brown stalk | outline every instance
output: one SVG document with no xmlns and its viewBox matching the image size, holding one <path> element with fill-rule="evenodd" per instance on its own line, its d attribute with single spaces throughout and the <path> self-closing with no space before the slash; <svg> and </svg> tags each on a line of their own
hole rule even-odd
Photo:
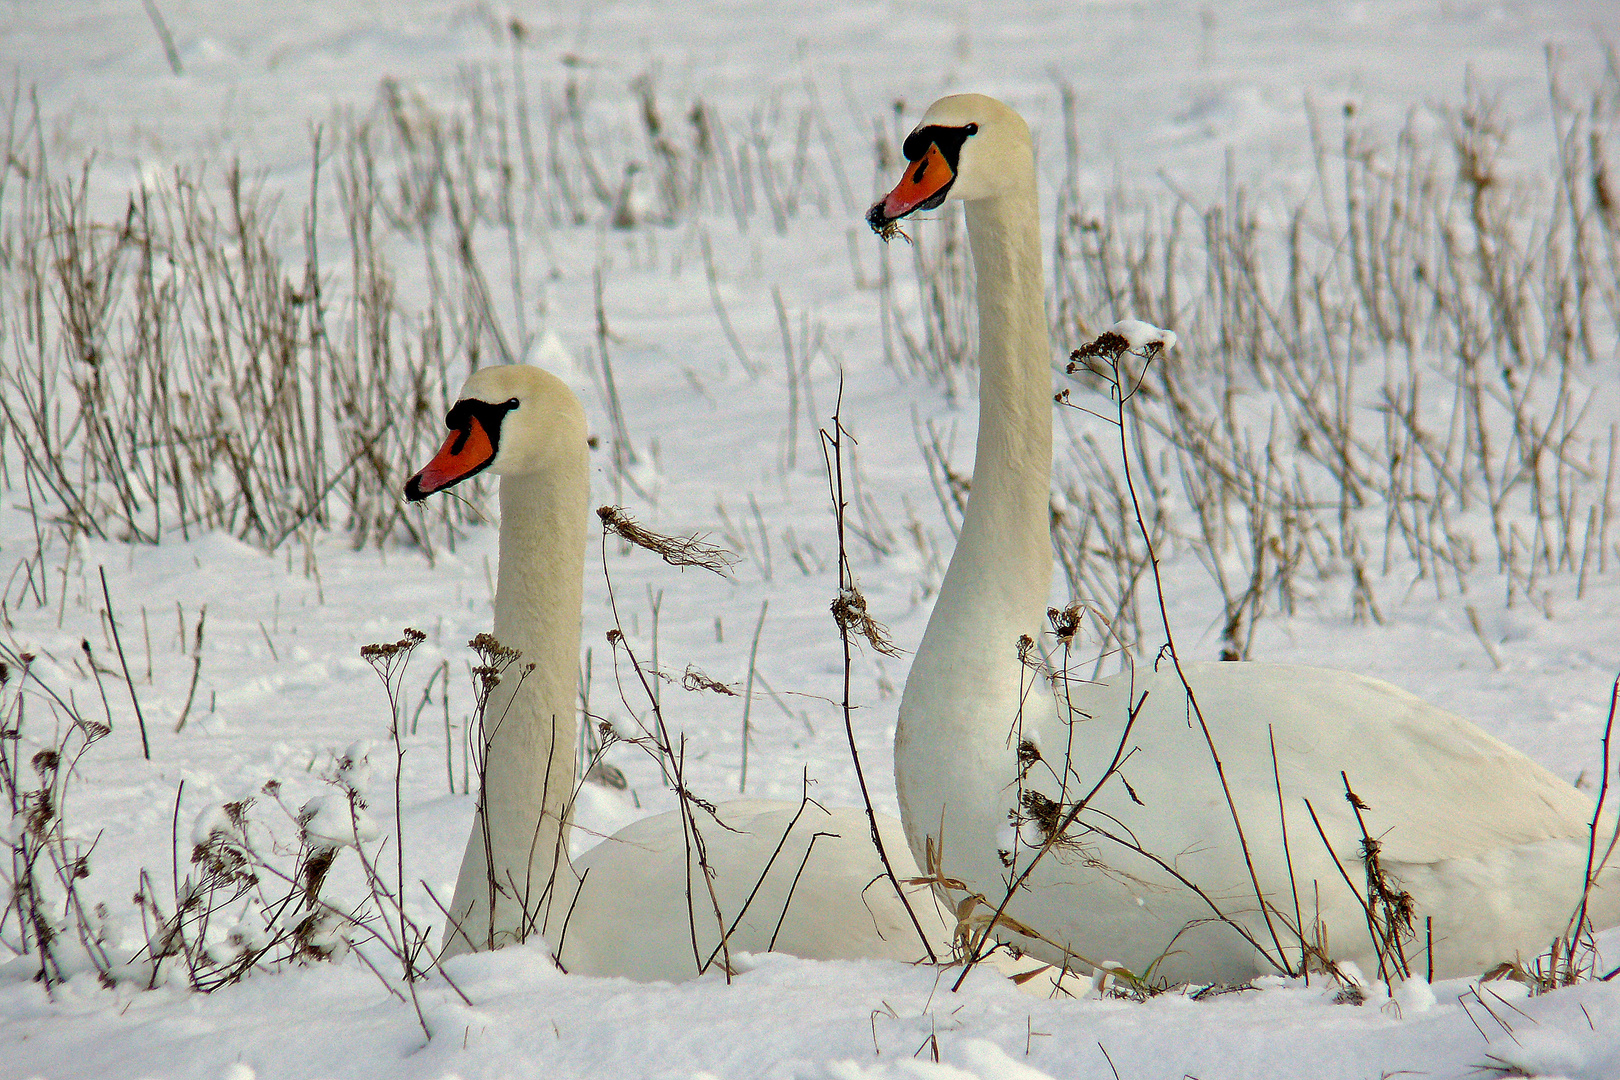
<svg viewBox="0 0 1620 1080">
<path fill-rule="evenodd" d="M 1237 808 L 1211 731 L 1182 667 L 1169 620 L 1159 562 L 1144 520 L 1135 485 L 1126 431 L 1126 405 L 1141 382 L 1131 385 L 1129 391 L 1119 360 L 1125 339 L 1119 339 L 1098 352 L 1110 356 L 1120 459 L 1138 529 L 1148 549 L 1148 561 L 1154 581 L 1160 618 L 1170 659 L 1207 746 L 1236 832 L 1249 880 L 1276 952 L 1274 957 L 1261 950 L 1270 962 L 1287 972 L 1286 956 L 1272 920 L 1272 910 L 1265 898 Z M 1156 344 L 1150 344 L 1142 357 L 1144 378 L 1147 365 L 1160 350 Z"/>
<path fill-rule="evenodd" d="M 870 836 L 890 885 L 907 913 L 931 963 L 938 960 L 915 912 L 895 875 L 880 833 L 853 730 L 853 705 L 851 695 L 851 678 L 853 657 L 851 631 L 858 625 L 864 635 L 870 628 L 869 642 L 880 651 L 881 627 L 866 617 L 865 624 L 839 617 L 838 603 L 849 597 L 860 596 L 849 561 L 845 537 L 845 502 L 843 468 L 843 437 L 849 433 L 842 425 L 841 414 L 843 383 L 841 377 L 832 420 L 832 432 L 822 428 L 819 432 L 832 502 L 839 553 L 839 599 L 832 608 L 839 627 L 843 656 L 843 676 L 841 706 L 846 737 L 868 821 Z M 863 598 L 858 607 L 864 617 L 865 607 Z"/>
</svg>

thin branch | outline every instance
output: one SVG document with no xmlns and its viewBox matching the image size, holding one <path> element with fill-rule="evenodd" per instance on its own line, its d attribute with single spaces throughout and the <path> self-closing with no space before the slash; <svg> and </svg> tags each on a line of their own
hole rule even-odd
<svg viewBox="0 0 1620 1080">
<path fill-rule="evenodd" d="M 883 842 L 861 762 L 853 728 L 853 706 L 851 698 L 852 648 L 851 633 L 853 622 L 838 617 L 838 603 L 833 610 L 839 626 L 843 655 L 843 686 L 841 706 L 847 740 L 870 829 L 870 835 L 886 876 L 912 923 L 930 961 L 937 964 L 938 959 L 919 919 L 894 872 Z M 840 372 L 839 388 L 832 420 L 832 434 L 824 428 L 819 432 L 833 506 L 838 544 L 840 603 L 847 596 L 860 596 L 848 558 L 845 534 L 845 515 L 848 505 L 845 499 L 842 460 L 842 439 L 847 432 L 841 421 L 843 380 Z M 875 633 L 867 635 L 874 647 L 882 651 Z M 858 606 L 864 617 L 865 607 L 863 598 Z M 866 624 L 881 629 L 867 617 Z"/>
</svg>

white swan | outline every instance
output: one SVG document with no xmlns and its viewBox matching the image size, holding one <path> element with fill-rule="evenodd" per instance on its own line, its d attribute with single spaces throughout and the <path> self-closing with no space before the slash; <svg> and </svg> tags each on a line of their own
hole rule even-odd
<svg viewBox="0 0 1620 1080">
<path fill-rule="evenodd" d="M 1189 664 L 1187 675 L 1220 757 L 1276 935 L 1267 927 L 1202 730 L 1172 665 L 1141 660 L 1134 676 L 1072 686 L 1073 723 L 1060 722 L 1051 695 L 1020 696 L 1038 678 L 1016 658 L 1017 639 L 1042 633 L 1052 574 L 1048 510 L 1052 440 L 1051 350 L 1044 307 L 1036 186 L 1029 130 L 1017 112 L 988 97 L 962 94 L 937 101 L 905 142 L 906 172 L 899 185 L 867 214 L 870 225 L 886 235 L 897 219 L 955 198 L 964 202 L 978 290 L 981 389 L 975 472 L 959 539 L 904 689 L 894 751 L 901 818 L 919 861 L 930 843 L 943 851 L 941 870 L 997 904 L 1044 839 L 1037 818 L 1067 813 L 1109 769 L 1129 711 L 1144 700 L 1124 747 L 1134 752 L 1040 864 L 1006 910 L 1045 941 L 1000 928 L 997 935 L 1053 962 L 1116 962 L 1177 980 L 1242 981 L 1267 968 L 1254 947 L 1143 849 L 1198 886 L 1259 944 L 1299 962 L 1299 938 L 1284 926 L 1302 921 L 1307 939 L 1374 974 L 1378 963 L 1358 891 L 1366 893 L 1359 831 L 1339 770 L 1366 804 L 1367 829 L 1382 842 L 1382 863 L 1414 900 L 1414 939 L 1405 947 L 1412 974 L 1427 975 L 1430 937 L 1435 977 L 1478 974 L 1500 961 L 1535 958 L 1567 927 L 1584 875 L 1591 801 L 1529 759 L 1460 719 L 1384 682 L 1340 671 L 1254 663 Z M 1611 871 L 1592 909 L 1600 927 L 1620 921 L 1620 890 Z M 1307 798 L 1355 888 L 1348 885 L 1307 813 Z M 1024 751 L 1027 779 L 1019 783 L 1019 730 L 1043 759 Z M 1008 815 L 1023 803 L 1016 840 Z"/>
<path fill-rule="evenodd" d="M 500 476 L 501 525 L 494 636 L 522 654 L 488 702 L 484 786 L 455 890 L 444 946 L 447 955 L 543 934 L 566 971 L 647 980 L 692 978 L 718 951 L 717 919 L 678 812 L 665 813 L 636 822 L 575 860 L 568 859 L 568 812 L 574 787 L 575 701 L 589 486 L 585 417 L 577 399 L 561 381 L 538 368 L 515 365 L 481 369 L 472 375 L 446 420 L 451 433 L 435 458 L 406 483 L 407 498 L 416 501 L 486 469 Z M 863 810 L 809 807 L 789 834 L 798 805 L 742 799 L 717 808 L 725 829 L 699 815 L 717 898 L 729 926 L 770 864 L 770 870 L 728 940 L 730 953 L 775 950 L 818 959 L 880 957 L 913 960 L 924 954 L 916 932 L 887 882 L 874 881 L 881 872 Z M 898 875 L 915 876 L 898 823 L 883 817 L 881 826 Z M 925 891 L 915 906 L 937 949 L 949 936 Z M 534 669 L 519 681 L 517 667 L 530 662 Z"/>
</svg>

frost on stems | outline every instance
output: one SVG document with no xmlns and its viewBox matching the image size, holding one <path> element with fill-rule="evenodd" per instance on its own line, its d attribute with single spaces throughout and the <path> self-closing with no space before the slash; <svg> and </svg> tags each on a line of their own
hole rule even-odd
<svg viewBox="0 0 1620 1080">
<path fill-rule="evenodd" d="M 211 816 L 207 833 L 194 845 L 190 857 L 191 872 L 177 880 L 168 914 L 150 877 L 143 871 L 140 890 L 134 897 L 146 926 L 145 985 L 155 987 L 182 973 L 191 990 L 210 992 L 239 982 L 254 971 L 332 959 L 349 949 L 348 935 L 371 918 L 361 909 L 343 910 L 325 901 L 321 891 L 341 847 L 306 831 L 308 808 L 292 811 L 282 801 L 281 783 L 270 779 L 260 789 L 299 829 L 299 842 L 289 859 L 268 828 L 254 813 L 259 801 L 252 797 L 223 804 Z M 358 798 L 351 787 L 345 787 L 343 758 L 339 758 L 326 779 L 352 800 Z"/>
</svg>

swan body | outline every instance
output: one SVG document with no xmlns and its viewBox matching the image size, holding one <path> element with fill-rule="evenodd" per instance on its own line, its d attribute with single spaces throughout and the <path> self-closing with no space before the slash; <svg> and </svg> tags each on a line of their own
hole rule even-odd
<svg viewBox="0 0 1620 1080">
<path fill-rule="evenodd" d="M 500 477 L 501 526 L 495 617 L 495 638 L 521 654 L 493 690 L 485 711 L 486 746 L 479 803 L 452 900 L 443 949 L 445 956 L 543 935 L 563 969 L 572 972 L 643 980 L 681 980 L 723 963 L 715 901 L 730 931 L 728 953 L 782 951 L 813 959 L 918 958 L 924 954 L 915 927 L 881 874 L 864 811 L 754 800 L 723 803 L 715 811 L 720 824 L 697 815 L 713 877 L 712 901 L 678 811 L 639 820 L 572 861 L 567 851 L 575 769 L 575 700 L 589 488 L 585 418 L 578 400 L 562 382 L 539 368 L 514 364 L 478 370 L 446 417 L 450 433 L 438 455 L 405 485 L 413 502 L 487 469 Z M 898 821 L 878 819 L 898 876 L 914 876 Z M 950 937 L 925 891 L 912 903 L 937 950 Z"/>
<path fill-rule="evenodd" d="M 871 842 L 864 809 L 808 806 L 790 834 L 788 830 L 800 806 L 772 800 L 742 800 L 721 803 L 717 813 L 731 833 L 709 823 L 702 829 L 720 903 L 729 923 L 769 863 L 762 886 L 728 940 L 731 953 L 776 951 L 818 960 L 894 959 L 912 962 L 924 956 L 916 932 L 885 879 Z M 582 878 L 574 911 L 562 940 L 561 963 L 569 971 L 677 981 L 695 975 L 693 934 L 686 915 L 687 864 L 679 814 L 666 813 L 635 822 L 573 861 L 573 872 Z M 698 954 L 720 958 L 718 925 L 693 859 L 691 878 Z M 927 890 L 918 890 L 911 900 L 939 956 L 949 956 L 948 935 Z M 916 876 L 899 821 L 880 816 L 880 830 L 898 876 Z M 785 833 L 790 838 L 771 861 Z M 817 833 L 810 861 L 804 857 Z"/>
<path fill-rule="evenodd" d="M 1051 962 L 1093 966 L 1110 961 L 1177 981 L 1243 981 L 1271 968 L 1261 950 L 1299 969 L 1302 937 L 1323 957 L 1381 971 L 1362 900 L 1367 892 L 1361 825 L 1345 795 L 1346 781 L 1365 805 L 1361 816 L 1392 882 L 1411 897 L 1413 925 L 1404 949 L 1411 974 L 1436 976 L 1477 975 L 1501 961 L 1530 961 L 1566 931 L 1584 880 L 1593 803 L 1545 769 L 1472 725 L 1385 682 L 1349 673 L 1295 665 L 1222 663 L 1185 665 L 1197 713 L 1169 659 L 1099 683 L 1059 682 L 1057 696 L 1018 656 L 1017 639 L 1041 634 L 1052 576 L 1048 510 L 1052 443 L 1051 348 L 1045 316 L 1035 175 L 1028 127 L 1015 111 L 987 96 L 957 95 L 937 101 L 905 143 L 905 177 L 867 216 L 882 234 L 908 213 L 963 200 L 978 289 L 981 388 L 975 471 L 959 539 L 904 688 L 894 750 L 900 812 L 914 856 L 938 849 L 942 873 L 998 905 L 1067 813 L 1074 816 L 1011 899 L 995 936 Z M 1611 869 L 1590 899 L 1597 927 L 1620 922 L 1620 888 Z M 1213 764 L 1212 743 L 1224 769 L 1225 787 Z"/>
</svg>

